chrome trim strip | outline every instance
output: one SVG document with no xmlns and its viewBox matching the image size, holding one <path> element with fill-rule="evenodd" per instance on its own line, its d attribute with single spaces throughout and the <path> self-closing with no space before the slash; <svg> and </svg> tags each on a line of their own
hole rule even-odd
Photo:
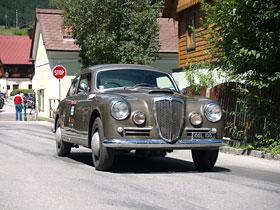
<svg viewBox="0 0 280 210">
<path fill-rule="evenodd" d="M 120 148 L 132 148 L 130 149 L 137 148 L 159 148 L 157 149 L 164 148 L 174 149 L 178 148 L 182 149 L 199 148 L 218 147 L 223 146 L 225 145 L 223 140 L 219 139 L 202 139 L 204 140 L 199 139 L 183 140 L 179 140 L 176 142 L 172 144 L 166 142 L 166 141 L 159 139 L 128 139 L 105 139 L 103 143 L 105 147 Z"/>
<path fill-rule="evenodd" d="M 127 130 L 138 130 L 140 131 L 145 130 L 143 131 L 148 130 L 149 130 L 149 131 L 153 129 L 153 127 L 145 127 L 141 128 L 137 127 L 125 127 L 122 129 Z"/>
<path fill-rule="evenodd" d="M 210 128 L 193 128 L 187 127 L 183 130 L 187 131 L 189 130 L 193 131 L 194 130 L 201 131 L 208 131 L 212 129 Z"/>
</svg>

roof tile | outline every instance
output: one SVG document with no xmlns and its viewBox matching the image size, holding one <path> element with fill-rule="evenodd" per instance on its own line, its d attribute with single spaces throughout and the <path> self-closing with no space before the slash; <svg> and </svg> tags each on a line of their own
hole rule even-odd
<svg viewBox="0 0 280 210">
<path fill-rule="evenodd" d="M 29 55 L 31 46 L 31 42 L 32 40 L 28 37 L 30 36 L 6 36 L 2 35 L 4 36 L 0 36 L 0 59 L 3 65 L 4 64 L 27 64 L 29 65 L 33 63 L 29 61 Z"/>
</svg>

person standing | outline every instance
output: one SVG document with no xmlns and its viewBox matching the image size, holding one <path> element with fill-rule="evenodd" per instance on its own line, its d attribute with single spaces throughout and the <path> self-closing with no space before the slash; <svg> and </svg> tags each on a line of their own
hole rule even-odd
<svg viewBox="0 0 280 210">
<path fill-rule="evenodd" d="M 18 117 L 21 122 L 22 120 L 22 106 L 23 100 L 21 94 L 20 96 L 20 92 L 17 92 L 17 93 L 14 98 L 14 102 L 16 111 L 16 122 L 18 119 Z M 19 114 L 19 118 L 18 116 Z"/>
<path fill-rule="evenodd" d="M 7 91 L 5 87 L 3 87 L 3 89 L 2 93 L 4 94 L 4 98 L 7 103 L 7 97 L 8 99 L 7 92 Z"/>
<path fill-rule="evenodd" d="M 32 113 L 32 111 L 33 109 L 35 114 L 36 104 L 36 93 L 34 92 L 32 99 L 32 106 L 30 112 L 30 116 Z"/>
</svg>

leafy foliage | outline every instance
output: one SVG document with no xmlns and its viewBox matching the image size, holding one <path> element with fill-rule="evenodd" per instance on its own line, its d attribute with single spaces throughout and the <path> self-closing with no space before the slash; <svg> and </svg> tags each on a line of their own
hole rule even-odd
<svg viewBox="0 0 280 210">
<path fill-rule="evenodd" d="M 235 138 L 242 139 L 249 143 L 252 148 L 256 149 L 265 148 L 270 150 L 279 151 L 280 134 L 280 128 L 279 103 L 268 95 L 265 94 L 266 90 L 279 88 L 280 74 L 279 70 L 280 62 L 280 2 L 276 0 L 255 0 L 257 1 L 245 0 L 241 1 L 237 0 L 215 0 L 215 3 L 209 5 L 206 1 L 202 1 L 202 7 L 206 12 L 206 17 L 202 20 L 203 28 L 207 30 L 204 37 L 212 48 L 209 49 L 208 53 L 219 67 L 230 74 L 239 76 L 248 86 L 249 84 L 253 87 L 241 87 L 237 90 L 242 97 L 238 98 L 238 103 L 242 105 L 241 110 L 237 110 L 231 114 L 248 120 L 241 121 L 239 126 L 233 125 L 227 125 Z M 250 129 L 259 127 L 258 131 L 254 133 L 250 133 Z"/>
<path fill-rule="evenodd" d="M 205 37 L 210 45 L 215 47 L 210 49 L 209 54 L 216 59 L 218 65 L 225 70 L 234 74 L 242 75 L 242 77 L 252 80 L 261 80 L 266 83 L 268 77 L 272 78 L 275 77 L 276 72 L 279 72 L 280 60 L 280 2 L 277 0 L 258 0 L 254 1 L 250 0 L 230 0 L 226 1 L 222 0 L 215 0 L 215 4 L 208 4 L 205 2 L 202 3 L 202 7 L 206 12 L 207 16 L 203 21 L 203 27 L 209 31 L 209 32 Z"/>
<path fill-rule="evenodd" d="M 253 149 L 262 150 L 268 152 L 275 153 L 279 151 L 280 145 L 280 115 L 278 111 L 280 104 L 275 90 L 270 87 L 264 87 L 260 88 L 256 86 L 249 86 L 241 85 L 235 90 L 239 95 L 237 102 L 239 104 L 240 110 L 230 112 L 229 114 L 237 117 L 238 122 L 234 124 L 227 123 L 226 127 L 231 131 L 232 138 L 236 139 L 243 140 L 243 143 L 247 144 Z M 278 89 L 279 91 L 279 84 Z"/>
<path fill-rule="evenodd" d="M 156 20 L 161 8 L 161 1 L 143 0 L 63 0 L 64 17 L 66 24 L 73 27 L 73 36 L 76 42 L 81 48 L 80 55 L 81 61 L 84 67 L 92 65 L 108 63 L 126 63 L 147 64 L 153 61 L 157 58 L 156 52 L 158 51 L 160 46 L 158 41 L 159 25 Z"/>
<path fill-rule="evenodd" d="M 185 73 L 186 79 L 190 87 L 191 86 L 193 89 L 194 93 L 197 93 L 199 96 L 201 89 L 201 87 L 210 88 L 214 86 L 215 84 L 214 75 L 213 71 L 207 71 L 205 70 L 210 68 L 210 64 L 208 63 L 200 63 L 197 65 L 189 65 L 188 69 L 183 68 L 183 70 Z"/>
<path fill-rule="evenodd" d="M 49 6 L 54 9 L 62 9 L 62 0 L 49 0 Z"/>
<path fill-rule="evenodd" d="M 35 91 L 32 89 L 14 89 L 10 94 L 10 96 L 14 96 L 18 93 L 16 92 L 21 92 L 22 90 L 23 94 L 29 93 L 33 93 Z"/>
</svg>

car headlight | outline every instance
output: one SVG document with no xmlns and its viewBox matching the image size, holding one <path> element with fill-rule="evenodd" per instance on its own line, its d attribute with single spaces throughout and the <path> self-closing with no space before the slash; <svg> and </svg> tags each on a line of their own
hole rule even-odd
<svg viewBox="0 0 280 210">
<path fill-rule="evenodd" d="M 192 125 L 197 126 L 201 124 L 202 122 L 202 116 L 198 113 L 192 113 L 190 116 L 190 121 Z"/>
<path fill-rule="evenodd" d="M 222 116 L 222 111 L 220 105 L 216 104 L 218 103 L 210 102 L 212 103 L 208 103 L 205 107 L 204 112 L 206 118 L 211 122 L 219 122 L 217 121 L 221 120 Z"/>
<path fill-rule="evenodd" d="M 145 120 L 145 115 L 141 112 L 137 112 L 133 114 L 133 118 L 132 118 L 134 123 L 138 125 L 144 124 L 144 123 L 146 119 Z"/>
<path fill-rule="evenodd" d="M 113 102 L 111 105 L 111 115 L 117 120 L 123 120 L 127 118 L 128 117 L 130 113 L 130 109 L 128 103 L 123 100 L 119 99 L 114 101 Z"/>
</svg>

